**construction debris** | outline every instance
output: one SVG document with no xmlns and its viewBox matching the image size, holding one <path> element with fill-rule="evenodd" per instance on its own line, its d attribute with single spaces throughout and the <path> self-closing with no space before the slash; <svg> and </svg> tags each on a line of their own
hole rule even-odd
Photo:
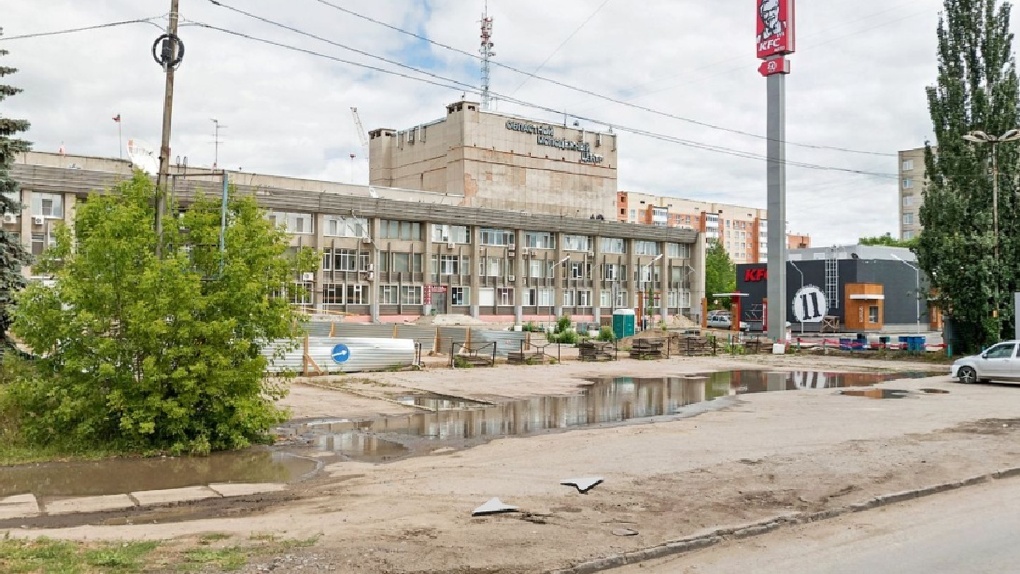
<svg viewBox="0 0 1020 574">
<path fill-rule="evenodd" d="M 484 504 L 478 507 L 472 512 L 472 516 L 483 516 L 502 513 L 514 512 L 518 512 L 518 507 L 506 505 L 497 497 L 492 498 Z"/>
</svg>

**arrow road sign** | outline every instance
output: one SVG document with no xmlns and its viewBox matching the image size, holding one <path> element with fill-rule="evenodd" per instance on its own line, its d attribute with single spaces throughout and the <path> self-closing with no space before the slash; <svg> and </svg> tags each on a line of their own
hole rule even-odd
<svg viewBox="0 0 1020 574">
<path fill-rule="evenodd" d="M 331 354 L 332 358 L 335 362 L 339 364 L 344 363 L 350 358 L 350 350 L 346 345 L 342 344 L 336 344 L 332 350 Z"/>
</svg>

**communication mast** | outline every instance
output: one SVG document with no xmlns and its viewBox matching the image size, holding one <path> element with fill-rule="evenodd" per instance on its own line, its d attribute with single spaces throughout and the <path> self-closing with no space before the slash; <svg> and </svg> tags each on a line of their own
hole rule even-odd
<svg viewBox="0 0 1020 574">
<path fill-rule="evenodd" d="M 481 44 L 480 53 L 482 57 L 481 70 L 481 103 L 483 111 L 491 109 L 492 98 L 490 91 L 490 59 L 496 55 L 493 50 L 492 33 L 493 19 L 487 16 L 487 1 L 481 18 Z"/>
</svg>

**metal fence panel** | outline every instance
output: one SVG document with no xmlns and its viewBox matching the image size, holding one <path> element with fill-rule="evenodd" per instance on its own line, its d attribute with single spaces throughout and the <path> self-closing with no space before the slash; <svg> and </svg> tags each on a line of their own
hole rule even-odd
<svg viewBox="0 0 1020 574">
<path fill-rule="evenodd" d="M 308 354 L 319 370 L 329 373 L 381 370 L 393 367 L 412 366 L 415 362 L 415 341 L 411 339 L 336 337 L 330 338 L 310 337 L 308 341 Z M 303 369 L 304 346 L 302 343 L 297 349 L 286 352 L 282 359 L 275 359 L 267 370 L 271 372 L 281 372 L 288 370 L 299 372 Z M 283 344 L 272 344 L 263 351 L 264 356 L 270 357 Z M 334 355 L 337 350 L 341 352 Z"/>
</svg>

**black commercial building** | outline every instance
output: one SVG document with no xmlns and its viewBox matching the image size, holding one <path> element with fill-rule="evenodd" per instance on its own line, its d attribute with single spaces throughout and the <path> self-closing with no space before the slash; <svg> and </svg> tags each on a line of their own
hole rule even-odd
<svg viewBox="0 0 1020 574">
<path fill-rule="evenodd" d="M 913 255 L 907 248 L 849 246 L 790 250 L 786 266 L 787 298 L 787 315 L 793 333 L 842 332 L 921 332 L 940 329 L 939 316 L 929 310 L 927 277 L 918 267 Z M 767 312 L 767 264 L 737 264 L 737 292 L 747 295 L 741 298 L 741 319 L 753 330 L 762 330 Z"/>
</svg>

